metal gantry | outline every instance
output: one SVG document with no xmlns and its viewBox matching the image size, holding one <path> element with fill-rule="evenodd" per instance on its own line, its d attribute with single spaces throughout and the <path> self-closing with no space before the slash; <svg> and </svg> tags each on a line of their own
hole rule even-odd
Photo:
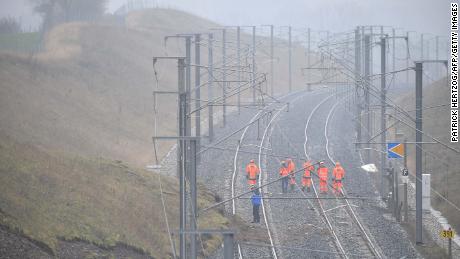
<svg viewBox="0 0 460 259">
<path fill-rule="evenodd" d="M 257 105 L 256 90 L 256 81 L 260 78 L 256 71 L 256 26 L 236 26 L 236 59 L 226 52 L 233 47 L 227 38 L 227 28 L 219 28 L 222 32 L 222 59 L 220 68 L 213 61 L 215 41 L 213 33 L 207 33 L 208 57 L 207 72 L 208 78 L 206 83 L 208 100 L 203 100 L 201 93 L 201 74 L 205 67 L 201 63 L 201 46 L 207 44 L 202 40 L 201 33 L 173 35 L 165 38 L 175 37 L 185 39 L 185 57 L 176 57 L 178 64 L 178 136 L 162 137 L 155 136 L 156 139 L 177 139 L 178 161 L 177 167 L 180 187 L 180 210 L 179 249 L 181 258 L 197 258 L 197 234 L 204 232 L 197 228 L 197 205 L 196 172 L 198 155 L 209 149 L 201 150 L 201 109 L 208 107 L 208 131 L 210 143 L 214 140 L 214 121 L 213 106 L 222 104 L 222 113 L 223 127 L 227 122 L 227 106 L 231 105 L 229 101 L 231 96 L 238 95 L 237 101 L 238 113 L 244 105 L 241 101 L 241 93 L 248 89 L 252 90 L 252 106 Z M 381 144 L 381 150 L 385 150 L 387 140 L 386 131 L 393 126 L 387 127 L 387 109 L 399 109 L 387 96 L 387 75 L 407 70 L 397 71 L 395 39 L 404 38 L 407 42 L 407 49 L 405 57 L 407 67 L 410 59 L 409 32 L 403 37 L 396 36 L 395 28 L 391 28 L 392 37 L 385 34 L 384 26 L 358 26 L 354 31 L 354 60 L 350 62 L 349 41 L 353 42 L 348 33 L 342 42 L 333 40 L 338 37 L 328 32 L 320 54 L 323 58 L 320 66 L 327 66 L 327 71 L 338 71 L 341 75 L 354 81 L 355 89 L 354 97 L 355 101 L 356 136 L 357 142 L 365 144 L 365 163 L 372 163 L 371 144 Z M 422 134 L 422 94 L 423 62 L 447 62 L 437 60 L 424 60 L 424 35 L 420 34 L 421 60 L 415 63 L 416 114 L 415 118 L 416 170 L 416 243 L 422 243 L 422 206 L 421 202 L 422 188 Z M 251 59 L 250 72 L 241 68 L 241 27 L 252 27 L 252 41 L 245 55 Z M 273 98 L 277 91 L 274 86 L 274 25 L 265 25 L 270 27 L 270 93 Z M 399 219 L 401 215 L 399 209 L 398 178 L 392 169 L 391 191 L 394 216 Z M 380 107 L 380 143 L 371 143 L 373 131 L 372 107 L 378 103 Z M 380 74 L 373 74 L 373 36 L 380 36 Z M 383 199 L 388 190 L 384 185 L 384 174 L 387 170 L 387 160 L 386 153 L 380 151 L 380 192 Z M 288 31 L 288 56 L 289 92 L 292 92 L 292 27 L 287 25 Z M 306 34 L 306 61 L 308 69 L 322 69 L 312 66 L 310 59 L 311 51 L 310 27 Z M 220 70 L 222 92 L 221 96 L 215 96 L 214 83 L 219 81 L 214 78 L 216 68 Z M 387 72 L 387 49 L 392 38 L 392 71 Z M 224 232 L 225 255 L 229 256 L 234 250 L 229 248 L 233 241 Z M 226 79 L 236 73 L 238 86 L 235 91 L 229 84 L 233 81 Z M 242 84 L 242 73 L 247 73 L 250 78 L 248 88 Z M 371 79 L 375 76 L 380 76 L 380 90 L 375 87 Z M 194 39 L 195 57 L 194 64 L 191 63 L 191 49 L 192 39 Z M 191 66 L 195 66 L 194 89 L 191 88 Z M 191 119 L 195 115 L 195 136 L 192 136 Z M 436 59 L 439 57 L 439 38 L 436 36 Z M 406 213 L 404 218 L 407 222 L 407 199 L 404 203 Z M 194 92 L 194 111 L 190 108 Z M 374 33 L 374 27 L 380 28 L 380 33 Z M 236 69 L 233 69 L 231 62 L 236 62 Z M 190 193 L 186 194 L 188 181 Z M 335 75 L 323 81 L 331 81 Z M 187 240 L 186 235 L 189 235 L 189 246 Z M 364 124 L 361 118 L 365 115 Z M 410 83 L 407 77 L 406 84 Z M 186 206 L 189 200 L 190 206 Z"/>
</svg>

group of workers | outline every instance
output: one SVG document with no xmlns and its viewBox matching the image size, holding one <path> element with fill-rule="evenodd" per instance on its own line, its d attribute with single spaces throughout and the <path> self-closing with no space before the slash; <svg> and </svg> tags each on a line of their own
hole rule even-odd
<svg viewBox="0 0 460 259">
<path fill-rule="evenodd" d="M 246 167 L 246 177 L 251 190 L 254 192 L 251 198 L 251 202 L 253 206 L 253 219 L 252 223 L 260 223 L 259 208 L 262 202 L 262 198 L 259 189 L 257 186 L 257 182 L 259 179 L 260 170 L 253 159 L 249 163 Z M 289 158 L 282 162 L 279 170 L 279 174 L 281 177 L 281 181 L 282 193 L 288 193 L 288 187 L 289 185 L 292 192 L 296 184 L 296 175 L 295 164 L 292 159 Z M 338 161 L 332 171 L 332 179 L 333 193 L 337 195 L 342 195 L 342 189 L 345 171 Z M 305 161 L 302 168 L 303 172 L 301 181 L 302 191 L 310 192 L 312 184 L 312 176 L 315 172 L 315 168 L 311 161 Z M 329 171 L 324 162 L 320 161 L 316 173 L 319 180 L 319 192 L 325 195 L 328 191 L 328 177 Z"/>
<path fill-rule="evenodd" d="M 288 193 L 288 186 L 293 191 L 296 184 L 296 166 L 292 159 L 289 158 L 281 162 L 281 166 L 279 170 L 279 175 L 282 177 L 281 184 L 282 193 Z M 336 162 L 332 172 L 332 178 L 333 194 L 342 194 L 342 189 L 345 171 L 339 162 Z M 316 168 L 312 165 L 311 161 L 305 161 L 303 164 L 303 173 L 301 181 L 302 191 L 310 192 L 312 183 L 312 175 Z M 323 161 L 321 161 L 318 166 L 316 173 L 319 180 L 319 193 L 328 193 L 328 180 L 329 170 Z M 246 170 L 248 183 L 251 189 L 255 188 L 259 178 L 260 170 L 253 159 L 249 163 L 246 167 Z"/>
</svg>

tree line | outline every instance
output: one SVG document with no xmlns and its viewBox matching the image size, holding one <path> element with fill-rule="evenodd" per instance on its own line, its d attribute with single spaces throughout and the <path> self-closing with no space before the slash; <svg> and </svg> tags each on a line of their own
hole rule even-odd
<svg viewBox="0 0 460 259">
<path fill-rule="evenodd" d="M 56 25 L 62 23 L 77 21 L 94 21 L 100 19 L 104 15 L 106 8 L 107 0 L 30 0 L 33 6 L 35 12 L 39 14 L 42 18 L 42 31 L 44 32 L 48 31 Z"/>
</svg>

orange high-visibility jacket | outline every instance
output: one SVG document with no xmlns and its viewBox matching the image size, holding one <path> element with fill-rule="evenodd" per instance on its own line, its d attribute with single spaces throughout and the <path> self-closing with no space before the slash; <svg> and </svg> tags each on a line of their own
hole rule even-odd
<svg viewBox="0 0 460 259">
<path fill-rule="evenodd" d="M 317 171 L 317 173 L 321 181 L 327 181 L 328 175 L 328 168 L 326 167 L 319 167 Z"/>
<path fill-rule="evenodd" d="M 288 167 L 281 167 L 279 173 L 281 176 L 286 176 L 290 173 Z"/>
<path fill-rule="evenodd" d="M 305 169 L 304 173 L 304 177 L 308 177 L 307 178 L 311 177 L 311 171 L 315 170 L 314 169 L 314 168 L 311 164 L 310 162 L 305 162 L 303 165 L 304 171 Z"/>
<path fill-rule="evenodd" d="M 340 166 L 336 166 L 333 170 L 333 177 L 337 180 L 342 180 L 342 177 L 343 179 L 345 173 L 344 169 Z"/>
<path fill-rule="evenodd" d="M 246 168 L 246 171 L 249 177 L 249 180 L 257 180 L 257 175 L 258 175 L 260 171 L 256 164 L 254 163 L 249 163 Z"/>
<path fill-rule="evenodd" d="M 289 171 L 289 172 L 293 172 L 295 170 L 295 166 L 294 162 L 290 159 L 289 158 L 287 166 Z"/>
</svg>

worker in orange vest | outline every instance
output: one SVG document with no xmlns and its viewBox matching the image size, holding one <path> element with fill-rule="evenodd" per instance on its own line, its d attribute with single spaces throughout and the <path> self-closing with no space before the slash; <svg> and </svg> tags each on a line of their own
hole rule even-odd
<svg viewBox="0 0 460 259">
<path fill-rule="evenodd" d="M 294 174 L 293 174 L 295 170 L 295 164 L 292 159 L 288 158 L 287 161 L 287 165 L 289 173 L 289 185 L 292 192 L 296 183 L 296 179 Z"/>
<path fill-rule="evenodd" d="M 250 160 L 250 162 L 246 167 L 246 173 L 247 173 L 246 177 L 248 181 L 248 183 L 251 189 L 256 186 L 260 171 L 254 160 Z"/>
<path fill-rule="evenodd" d="M 336 194 L 342 194 L 342 182 L 344 178 L 345 172 L 343 168 L 339 162 L 336 162 L 336 165 L 334 169 L 333 170 L 333 179 L 332 177 L 334 192 Z"/>
<path fill-rule="evenodd" d="M 310 161 L 306 161 L 303 165 L 304 171 L 304 173 L 302 177 L 302 191 L 305 191 L 305 188 L 307 188 L 307 192 L 310 192 L 311 184 L 311 172 L 315 171 L 314 170 L 314 166 L 313 166 Z"/>
<path fill-rule="evenodd" d="M 327 193 L 328 189 L 327 186 L 328 172 L 328 168 L 325 166 L 323 161 L 321 161 L 317 170 L 318 178 L 319 176 L 320 189 L 320 193 Z"/>
<path fill-rule="evenodd" d="M 281 179 L 282 189 L 282 193 L 286 193 L 287 192 L 288 184 L 288 179 L 289 171 L 287 163 L 284 161 L 281 162 L 281 167 L 279 171 L 279 175 L 284 178 Z"/>
</svg>

